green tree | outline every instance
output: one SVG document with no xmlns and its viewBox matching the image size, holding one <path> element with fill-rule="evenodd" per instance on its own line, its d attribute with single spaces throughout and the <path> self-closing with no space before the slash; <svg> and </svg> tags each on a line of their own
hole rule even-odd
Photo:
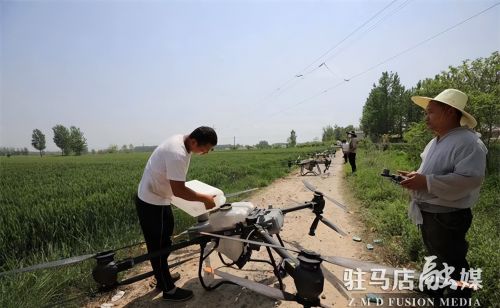
<svg viewBox="0 0 500 308">
<path fill-rule="evenodd" d="M 374 84 L 364 105 L 361 121 L 361 126 L 363 130 L 373 141 L 377 141 L 379 137 L 386 133 L 391 134 L 397 134 L 401 135 L 403 131 L 408 125 L 408 104 L 409 92 L 401 85 L 399 77 L 397 73 L 393 73 L 383 72 L 377 84 Z"/>
<path fill-rule="evenodd" d="M 270 146 L 268 142 L 264 140 L 263 141 L 259 141 L 259 142 L 256 146 L 256 148 L 261 149 L 265 149 L 270 148 Z"/>
<path fill-rule="evenodd" d="M 118 152 L 119 147 L 117 146 L 119 145 L 113 144 L 109 146 L 105 151 L 108 153 L 114 153 Z"/>
<path fill-rule="evenodd" d="M 80 155 L 85 152 L 87 151 L 87 145 L 86 140 L 83 134 L 84 133 L 80 131 L 80 129 L 74 126 L 70 126 L 70 146 L 71 150 L 76 154 L 74 155 Z"/>
<path fill-rule="evenodd" d="M 322 140 L 322 142 L 333 142 L 336 140 L 335 137 L 335 133 L 334 129 L 331 125 L 327 125 L 329 126 L 323 127 Z"/>
<path fill-rule="evenodd" d="M 344 129 L 336 124 L 335 124 L 333 128 L 334 128 L 334 140 L 342 140 L 345 132 L 344 133 Z"/>
<path fill-rule="evenodd" d="M 420 122 L 418 123 L 414 123 L 403 135 L 404 141 L 408 143 L 408 148 L 406 152 L 410 161 L 417 167 L 421 161 L 420 153 L 421 153 L 429 141 L 433 138 L 433 134 L 428 130 L 424 122 Z"/>
<path fill-rule="evenodd" d="M 296 146 L 296 142 L 297 138 L 296 133 L 293 129 L 290 134 L 290 137 L 287 139 L 288 147 L 294 147 Z"/>
<path fill-rule="evenodd" d="M 38 129 L 34 129 L 32 135 L 32 143 L 31 141 L 32 146 L 40 152 L 40 157 L 42 157 L 43 153 L 43 151 L 46 147 L 45 135 Z"/>
<path fill-rule="evenodd" d="M 54 132 L 54 136 L 53 140 L 56 145 L 56 146 L 60 148 L 62 152 L 62 155 L 69 155 L 71 151 L 71 145 L 70 132 L 65 126 L 58 124 L 52 128 L 53 132 Z"/>
</svg>

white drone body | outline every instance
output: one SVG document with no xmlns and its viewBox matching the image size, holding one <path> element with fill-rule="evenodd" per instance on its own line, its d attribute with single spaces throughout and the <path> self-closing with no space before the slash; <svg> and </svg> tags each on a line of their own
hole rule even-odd
<svg viewBox="0 0 500 308">
<path fill-rule="evenodd" d="M 203 203 L 199 202 L 187 201 L 177 197 L 173 198 L 172 203 L 177 207 L 193 217 L 197 217 L 198 223 L 188 229 L 188 233 L 191 238 L 199 236 L 200 232 L 215 232 L 235 229 L 238 224 L 248 225 L 248 223 L 259 224 L 271 234 L 278 234 L 282 227 L 284 222 L 284 216 L 280 209 L 258 209 L 250 202 L 236 202 L 229 204 L 225 204 L 226 198 L 222 190 L 199 181 L 195 180 L 186 182 L 186 186 L 195 191 L 201 193 L 215 195 L 216 208 L 206 210 Z M 226 256 L 234 262 L 243 254 L 246 243 L 224 239 L 220 239 L 216 250 Z M 237 238 L 240 236 L 233 236 Z"/>
</svg>

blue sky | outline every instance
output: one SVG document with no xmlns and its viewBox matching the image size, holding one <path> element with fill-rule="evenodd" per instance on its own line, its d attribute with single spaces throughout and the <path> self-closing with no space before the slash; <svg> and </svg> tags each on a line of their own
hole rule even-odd
<svg viewBox="0 0 500 308">
<path fill-rule="evenodd" d="M 384 71 L 398 72 L 404 86 L 411 87 L 420 79 L 433 76 L 451 65 L 459 65 L 462 60 L 488 56 L 500 48 L 500 5 L 427 43 L 347 82 L 343 81 L 481 11 L 499 2 L 486 0 L 452 1 L 387 0 L 381 1 L 121 1 L 4 1 L 0 2 L 0 71 L 1 75 L 0 146 L 29 147 L 33 128 L 41 129 L 47 137 L 47 150 L 56 150 L 51 128 L 57 124 L 78 126 L 84 133 L 90 149 L 105 148 L 111 144 L 156 145 L 171 134 L 188 132 L 200 125 L 215 126 L 220 143 L 231 143 L 254 144 L 261 140 L 284 143 L 293 128 L 297 133 L 299 143 L 321 136 L 322 127 L 329 125 L 359 125 L 363 105 L 372 86 Z M 388 7 L 365 26 L 323 57 L 319 58 L 384 7 Z"/>
</svg>

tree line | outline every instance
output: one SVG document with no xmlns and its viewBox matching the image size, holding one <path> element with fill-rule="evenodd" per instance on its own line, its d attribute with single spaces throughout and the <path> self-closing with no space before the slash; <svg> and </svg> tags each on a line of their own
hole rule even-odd
<svg viewBox="0 0 500 308">
<path fill-rule="evenodd" d="M 58 124 L 52 128 L 53 134 L 54 134 L 53 141 L 60 150 L 61 148 L 61 155 L 70 155 L 72 152 L 76 155 L 80 155 L 84 153 L 88 152 L 87 143 L 86 139 L 83 133 L 78 127 L 72 126 L 68 129 L 68 128 L 62 125 Z M 40 129 L 34 129 L 32 135 L 32 146 L 39 151 L 41 157 L 42 156 L 46 147 L 46 141 L 45 136 Z"/>
<path fill-rule="evenodd" d="M 482 135 L 482 139 L 488 147 L 494 134 L 495 127 L 499 125 L 500 119 L 500 53 L 496 51 L 486 58 L 479 58 L 473 61 L 465 60 L 457 67 L 449 66 L 448 70 L 444 71 L 432 78 L 427 78 L 418 82 L 414 87 L 407 89 L 400 83 L 400 79 L 397 73 L 389 72 L 383 72 L 377 84 L 373 85 L 363 108 L 361 123 L 362 130 L 373 141 L 379 141 L 384 134 L 402 137 L 404 133 L 413 125 L 422 121 L 424 113 L 423 109 L 411 102 L 410 97 L 416 95 L 433 97 L 448 88 L 456 88 L 466 93 L 470 97 L 465 109 L 475 117 L 478 122 L 476 129 Z"/>
<path fill-rule="evenodd" d="M 9 157 L 13 155 L 29 155 L 29 151 L 27 147 L 22 148 L 4 147 L 0 147 L 0 156 L 5 156 Z"/>
<path fill-rule="evenodd" d="M 468 95 L 468 101 L 465 110 L 473 115 L 477 121 L 476 132 L 480 133 L 482 140 L 489 150 L 487 158 L 489 172 L 498 169 L 499 157 L 500 106 L 500 53 L 496 50 L 489 57 L 472 60 L 464 60 L 460 66 L 452 66 L 431 78 L 418 81 L 414 87 L 407 89 L 401 84 L 397 73 L 383 72 L 377 84 L 374 84 L 365 103 L 361 120 L 361 127 L 365 134 L 374 142 L 378 142 L 388 136 L 400 138 L 406 142 L 409 148 L 410 160 L 419 161 L 419 154 L 427 142 L 432 138 L 432 134 L 426 128 L 424 121 L 424 110 L 412 102 L 410 98 L 415 95 L 421 96 L 434 97 L 442 91 L 448 88 L 454 88 L 462 91 Z"/>
</svg>

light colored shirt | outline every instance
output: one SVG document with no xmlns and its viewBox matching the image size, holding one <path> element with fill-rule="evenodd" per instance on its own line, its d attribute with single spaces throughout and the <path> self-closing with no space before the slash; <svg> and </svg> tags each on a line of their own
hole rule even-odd
<svg viewBox="0 0 500 308">
<path fill-rule="evenodd" d="M 342 143 L 342 151 L 346 153 L 349 152 L 349 143 L 345 142 L 347 143 Z"/>
<path fill-rule="evenodd" d="M 417 172 L 426 176 L 427 191 L 413 191 L 409 211 L 409 217 L 415 224 L 423 224 L 421 209 L 427 212 L 440 213 L 473 207 L 479 197 L 479 190 L 485 174 L 487 148 L 474 132 L 464 127 L 460 127 L 451 130 L 439 139 L 436 137 L 429 142 L 421 154 L 422 162 Z"/>
<path fill-rule="evenodd" d="M 187 150 L 184 144 L 184 135 L 175 135 L 166 140 L 155 149 L 147 162 L 142 178 L 138 187 L 138 197 L 145 202 L 156 205 L 170 205 L 173 194 L 170 184 L 170 180 L 179 181 L 186 181 L 186 176 L 190 162 L 191 154 Z"/>
</svg>

